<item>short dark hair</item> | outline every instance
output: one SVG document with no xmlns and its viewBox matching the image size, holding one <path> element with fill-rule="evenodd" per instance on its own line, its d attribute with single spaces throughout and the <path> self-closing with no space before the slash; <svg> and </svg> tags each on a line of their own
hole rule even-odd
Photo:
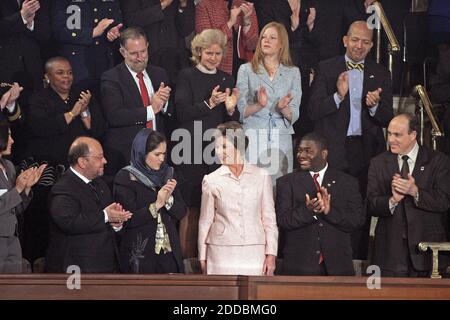
<svg viewBox="0 0 450 320">
<path fill-rule="evenodd" d="M 320 150 L 320 151 L 324 150 L 328 150 L 328 142 L 325 137 L 324 137 L 320 134 L 316 132 L 310 132 L 312 133 L 307 133 L 306 135 L 302 137 L 300 142 L 303 141 L 311 141 L 315 142 L 318 147 Z"/>
<path fill-rule="evenodd" d="M 9 128 L 10 128 L 9 124 L 6 119 L 1 119 L 0 122 L 0 152 L 2 152 L 6 150 L 8 145 L 9 135 Z"/>
<path fill-rule="evenodd" d="M 409 134 L 413 132 L 414 130 L 418 135 L 419 133 L 420 127 L 420 123 L 418 117 L 414 114 L 406 112 L 405 113 L 401 113 L 396 116 L 401 116 L 405 117 L 408 121 L 409 126 L 408 131 Z"/>
<path fill-rule="evenodd" d="M 121 47 L 125 47 L 126 43 L 129 39 L 135 39 L 144 38 L 148 43 L 148 40 L 145 31 L 140 27 L 130 27 L 121 32 L 119 39 L 119 42 Z"/>
<path fill-rule="evenodd" d="M 68 162 L 70 166 L 72 166 L 76 165 L 79 158 L 87 156 L 89 153 L 89 146 L 88 144 L 84 142 L 80 142 L 73 146 L 69 149 L 68 158 Z"/>
<path fill-rule="evenodd" d="M 229 141 L 233 143 L 235 149 L 238 150 L 242 142 L 244 142 L 244 151 L 248 148 L 249 140 L 244 131 L 242 126 L 239 122 L 235 121 L 228 121 L 217 126 L 218 131 L 215 137 L 221 136 L 228 140 L 232 138 L 233 141 Z"/>
<path fill-rule="evenodd" d="M 151 152 L 157 148 L 160 144 L 164 142 L 167 144 L 167 140 L 165 136 L 157 131 L 151 131 L 148 137 L 147 138 L 146 145 L 145 154 L 149 154 L 147 153 Z"/>
</svg>

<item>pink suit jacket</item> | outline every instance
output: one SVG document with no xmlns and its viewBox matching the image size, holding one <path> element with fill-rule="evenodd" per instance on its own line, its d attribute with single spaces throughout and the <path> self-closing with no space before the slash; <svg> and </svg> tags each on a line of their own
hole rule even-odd
<svg viewBox="0 0 450 320">
<path fill-rule="evenodd" d="M 265 170 L 246 163 L 240 177 L 236 179 L 227 166 L 222 166 L 211 174 L 205 176 L 203 180 L 201 210 L 199 224 L 199 233 L 198 240 L 199 260 L 206 260 L 207 244 L 224 245 L 265 245 L 265 254 L 277 255 L 278 241 L 278 231 L 274 206 L 271 178 Z"/>
</svg>

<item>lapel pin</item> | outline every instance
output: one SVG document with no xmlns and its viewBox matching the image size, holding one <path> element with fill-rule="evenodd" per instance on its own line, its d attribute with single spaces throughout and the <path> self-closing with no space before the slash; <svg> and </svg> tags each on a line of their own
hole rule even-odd
<svg viewBox="0 0 450 320">
<path fill-rule="evenodd" d="M 425 171 L 423 170 L 425 169 L 423 165 L 420 169 L 421 171 Z"/>
<path fill-rule="evenodd" d="M 374 75 L 370 75 L 369 78 L 372 79 L 374 78 Z"/>
<path fill-rule="evenodd" d="M 330 187 L 331 187 L 331 184 L 328 183 L 327 186 Z"/>
</svg>

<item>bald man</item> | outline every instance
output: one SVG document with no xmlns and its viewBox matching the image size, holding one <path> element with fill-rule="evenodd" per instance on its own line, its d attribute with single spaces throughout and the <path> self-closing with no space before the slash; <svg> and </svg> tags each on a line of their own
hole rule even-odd
<svg viewBox="0 0 450 320">
<path fill-rule="evenodd" d="M 424 147 L 418 145 L 416 139 L 418 134 L 419 124 L 415 115 L 401 114 L 392 119 L 387 130 L 390 150 L 379 155 L 372 160 L 369 168 L 367 197 L 369 210 L 372 215 L 379 217 L 375 234 L 374 256 L 372 263 L 381 267 L 382 276 L 395 277 L 416 277 L 427 276 L 431 269 L 432 258 L 430 253 L 422 253 L 418 251 L 418 242 L 446 242 L 446 214 L 450 204 L 450 159 L 441 152 L 428 150 Z"/>
<path fill-rule="evenodd" d="M 365 58 L 373 46 L 373 32 L 368 27 L 366 21 L 357 21 L 352 23 L 343 41 L 346 51 L 345 56 L 339 56 L 324 61 L 319 64 L 318 72 L 312 85 L 312 93 L 308 108 L 309 115 L 314 122 L 315 130 L 326 138 L 329 142 L 329 155 L 328 159 L 330 167 L 343 171 L 355 177 L 359 180 L 361 194 L 365 197 L 366 191 L 368 166 L 372 157 L 386 150 L 386 145 L 383 131 L 393 116 L 391 79 L 388 69 Z M 367 255 L 369 231 L 369 218 L 361 232 L 357 232 L 352 235 L 352 243 L 354 258 L 365 259 Z"/>
<path fill-rule="evenodd" d="M 117 249 L 115 237 L 115 231 L 120 230 L 122 223 L 130 218 L 132 214 L 123 210 L 120 204 L 113 203 L 110 191 L 105 183 L 99 177 L 103 175 L 104 167 L 107 161 L 104 156 L 102 147 L 98 141 L 92 138 L 84 137 L 79 137 L 72 143 L 68 155 L 68 160 L 70 167 L 58 182 L 52 188 L 49 198 L 49 206 L 51 215 L 50 238 L 46 264 L 47 272 L 66 272 L 68 266 L 76 265 L 85 273 L 109 273 L 118 271 L 117 258 Z"/>
</svg>

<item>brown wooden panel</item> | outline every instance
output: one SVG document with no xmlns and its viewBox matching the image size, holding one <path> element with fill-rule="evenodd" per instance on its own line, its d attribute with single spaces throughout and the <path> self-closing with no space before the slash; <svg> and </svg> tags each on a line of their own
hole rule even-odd
<svg viewBox="0 0 450 320">
<path fill-rule="evenodd" d="M 0 299 L 94 299 L 98 300 L 109 299 L 196 300 L 263 300 L 318 299 L 322 300 L 333 299 L 431 299 L 435 300 L 444 299 L 450 300 L 450 279 L 435 279 L 381 278 L 381 290 L 367 288 L 365 277 L 290 277 L 286 276 L 264 277 L 230 276 L 178 275 L 129 275 L 107 274 L 93 274 L 81 275 L 81 290 L 69 290 L 66 285 L 68 275 L 60 274 L 30 274 L 28 275 L 0 275 Z"/>
</svg>

